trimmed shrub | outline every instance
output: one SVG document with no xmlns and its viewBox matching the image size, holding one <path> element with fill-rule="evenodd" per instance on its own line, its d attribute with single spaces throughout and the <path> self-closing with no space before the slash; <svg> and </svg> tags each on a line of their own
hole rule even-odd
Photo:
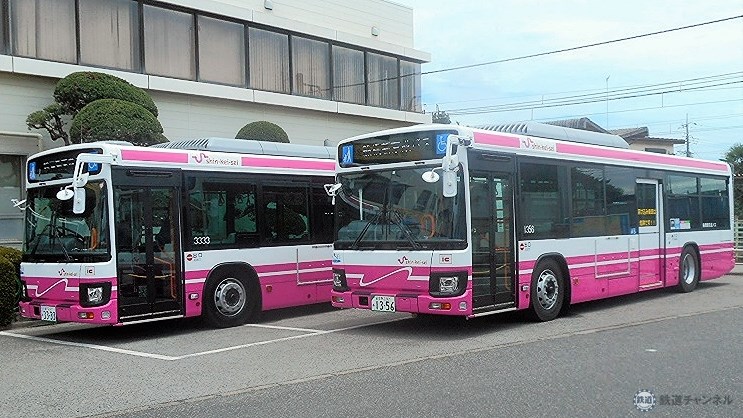
<svg viewBox="0 0 743 418">
<path fill-rule="evenodd" d="M 20 276 L 20 265 L 22 258 L 22 251 L 9 247 L 0 246 L 0 257 L 4 257 L 13 264 L 17 272 Z"/>
<path fill-rule="evenodd" d="M 101 99 L 93 102 L 84 107 L 73 120 L 70 130 L 70 136 L 73 142 L 87 143 L 106 140 L 116 140 L 127 141 L 136 145 L 149 145 L 166 142 L 167 138 L 162 135 L 163 129 L 156 117 L 145 108 L 137 104 L 117 99 Z"/>
<path fill-rule="evenodd" d="M 15 267 L 9 260 L 4 257 L 0 257 L 0 327 L 4 327 L 10 325 L 15 318 L 18 303 L 17 296 L 17 279 Z"/>
<path fill-rule="evenodd" d="M 255 140 L 273 142 L 290 143 L 289 138 L 286 132 L 279 126 L 273 123 L 266 121 L 258 121 L 247 124 L 237 132 L 236 139 L 240 139 Z"/>
<path fill-rule="evenodd" d="M 151 97 L 143 90 L 118 77 L 109 74 L 94 72 L 76 72 L 70 74 L 59 81 L 56 86 L 53 94 L 55 101 L 61 105 L 67 114 L 74 116 L 90 103 L 100 99 L 117 99 L 138 104 L 146 109 L 154 116 L 158 116 L 158 110 Z"/>
</svg>

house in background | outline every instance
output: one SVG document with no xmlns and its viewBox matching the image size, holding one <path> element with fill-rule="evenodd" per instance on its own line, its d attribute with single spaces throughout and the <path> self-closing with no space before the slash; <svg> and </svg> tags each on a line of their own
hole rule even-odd
<svg viewBox="0 0 743 418">
<path fill-rule="evenodd" d="M 674 145 L 685 144 L 684 140 L 670 138 L 650 137 L 648 127 L 627 128 L 607 130 L 584 116 L 583 118 L 560 120 L 545 122 L 548 124 L 570 128 L 586 130 L 595 132 L 613 134 L 622 137 L 629 145 L 629 149 L 672 155 L 674 154 Z"/>
<path fill-rule="evenodd" d="M 608 130 L 607 132 L 621 136 L 629 145 L 631 149 L 639 150 L 664 154 L 674 154 L 674 145 L 685 144 L 685 141 L 680 139 L 653 137 L 649 137 L 649 131 L 647 127 L 640 127 L 636 128 L 629 128 Z"/>
<path fill-rule="evenodd" d="M 19 245 L 23 234 L 20 213 L 5 197 L 23 198 L 25 162 L 29 153 L 64 145 L 50 140 L 46 132 L 30 135 L 25 122 L 27 115 L 52 103 L 52 94 L 57 81 L 75 71 L 94 71 L 110 73 L 146 90 L 157 105 L 165 136 L 172 140 L 206 137 L 233 137 L 244 124 L 264 119 L 280 125 L 294 143 L 318 145 L 377 130 L 430 122 L 432 116 L 423 112 L 421 101 L 421 64 L 430 61 L 430 54 L 413 48 L 413 9 L 388 0 L 351 0 L 330 2 L 317 0 L 0 0 L 0 153 L 0 198 L 0 245 Z"/>
</svg>

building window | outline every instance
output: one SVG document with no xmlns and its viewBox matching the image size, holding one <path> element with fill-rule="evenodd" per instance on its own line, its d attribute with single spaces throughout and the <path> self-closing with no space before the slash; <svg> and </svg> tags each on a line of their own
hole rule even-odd
<svg viewBox="0 0 743 418">
<path fill-rule="evenodd" d="M 294 93 L 299 95 L 316 97 L 324 99 L 330 99 L 330 48 L 328 43 L 294 36 L 292 36 L 292 48 Z"/>
<path fill-rule="evenodd" d="M 16 155 L 0 155 L 0 202 L 4 202 L 0 206 L 0 244 L 11 243 L 20 243 L 22 239 L 23 216 L 23 212 L 13 206 L 10 202 L 11 199 L 21 199 L 22 195 L 22 179 L 23 157 Z"/>
<path fill-rule="evenodd" d="M 401 110 L 416 112 L 422 112 L 421 99 L 421 65 L 418 63 L 404 61 L 400 61 L 401 83 Z"/>
<path fill-rule="evenodd" d="M 250 87 L 256 89 L 284 93 L 290 93 L 289 82 L 289 52 L 288 35 L 254 28 L 249 28 L 249 54 L 250 76 Z"/>
<path fill-rule="evenodd" d="M 8 40 L 6 29 L 7 31 L 7 23 L 8 19 L 6 14 L 7 8 L 5 5 L 5 2 L 0 1 L 0 54 L 6 54 L 8 50 L 7 45 L 7 38 Z"/>
<path fill-rule="evenodd" d="M 337 101 L 361 104 L 365 104 L 364 60 L 364 55 L 363 51 L 337 46 L 333 46 L 333 99 Z"/>
<path fill-rule="evenodd" d="M 245 71 L 245 28 L 243 24 L 235 23 L 207 17 L 198 16 L 199 66 L 199 80 L 238 86 L 245 86 L 246 82 Z"/>
<path fill-rule="evenodd" d="M 12 50 L 14 55 L 57 61 L 73 63 L 77 61 L 75 18 L 75 0 L 38 0 L 34 1 L 22 0 L 11 0 L 10 7 L 12 39 Z"/>
<path fill-rule="evenodd" d="M 657 153 L 664 154 L 668 154 L 667 150 L 662 148 L 645 147 L 647 148 L 643 149 L 647 152 Z"/>
<path fill-rule="evenodd" d="M 195 79 L 196 72 L 195 67 L 195 48 L 193 15 L 186 13 L 145 5 L 144 10 L 145 61 L 146 73 L 184 79 Z"/>
<path fill-rule="evenodd" d="M 369 105 L 396 109 L 399 108 L 398 75 L 398 64 L 396 58 L 372 53 L 367 53 L 366 67 L 367 69 L 368 93 L 369 91 L 368 102 Z"/>
<path fill-rule="evenodd" d="M 85 23 L 80 26 L 80 63 L 120 69 L 139 71 L 140 65 L 139 16 L 137 3 L 130 0 L 79 0 L 79 7 L 80 21 Z"/>
</svg>

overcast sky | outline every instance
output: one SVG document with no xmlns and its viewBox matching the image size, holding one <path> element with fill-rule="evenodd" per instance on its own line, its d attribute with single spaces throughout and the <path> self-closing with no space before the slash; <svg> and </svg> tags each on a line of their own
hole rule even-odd
<svg viewBox="0 0 743 418">
<path fill-rule="evenodd" d="M 698 158 L 719 159 L 734 144 L 743 143 L 743 18 L 657 35 L 567 52 L 460 70 L 426 74 L 431 71 L 564 49 L 743 15 L 743 0 L 633 0 L 611 1 L 587 0 L 499 0 L 495 1 L 449 0 L 394 0 L 414 9 L 415 48 L 432 54 L 432 61 L 422 67 L 423 101 L 426 111 L 447 110 L 453 119 L 467 125 L 532 120 L 541 121 L 586 117 L 605 128 L 612 129 L 647 126 L 652 137 L 685 138 L 684 124 L 688 114 L 691 153 Z M 540 108 L 524 103 L 544 100 L 544 104 L 560 102 L 593 102 Z M 685 152 L 684 146 L 676 146 L 677 153 Z M 501 111 L 514 108 L 516 103 L 522 110 Z M 628 95 L 641 97 L 612 99 Z"/>
</svg>

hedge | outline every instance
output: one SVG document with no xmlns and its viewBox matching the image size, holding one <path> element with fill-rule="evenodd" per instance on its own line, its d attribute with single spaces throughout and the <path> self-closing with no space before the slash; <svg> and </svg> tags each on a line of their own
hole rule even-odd
<svg viewBox="0 0 743 418">
<path fill-rule="evenodd" d="M 168 141 L 163 135 L 163 129 L 160 123 L 154 115 L 141 106 L 137 104 L 117 99 L 99 99 L 89 104 L 82 109 L 73 120 L 70 129 L 70 136 L 73 142 L 79 141 L 85 143 L 107 140 L 118 140 L 130 142 L 136 145 L 150 145 Z"/>
<path fill-rule="evenodd" d="M 18 301 L 18 293 L 20 257 L 20 251 L 6 247 L 0 247 L 0 327 L 4 327 L 10 325 L 15 318 Z"/>
<path fill-rule="evenodd" d="M 158 117 L 158 110 L 152 98 L 143 90 L 118 77 L 109 74 L 94 72 L 76 72 L 70 74 L 59 81 L 56 86 L 53 94 L 55 101 L 61 105 L 69 115 L 74 116 L 90 103 L 100 99 L 118 99 L 138 104 L 146 109 L 154 116 Z"/>
<path fill-rule="evenodd" d="M 264 141 L 273 142 L 290 143 L 289 138 L 286 132 L 279 126 L 273 123 L 266 121 L 258 121 L 247 124 L 237 132 L 236 139 L 243 139 Z"/>
</svg>

